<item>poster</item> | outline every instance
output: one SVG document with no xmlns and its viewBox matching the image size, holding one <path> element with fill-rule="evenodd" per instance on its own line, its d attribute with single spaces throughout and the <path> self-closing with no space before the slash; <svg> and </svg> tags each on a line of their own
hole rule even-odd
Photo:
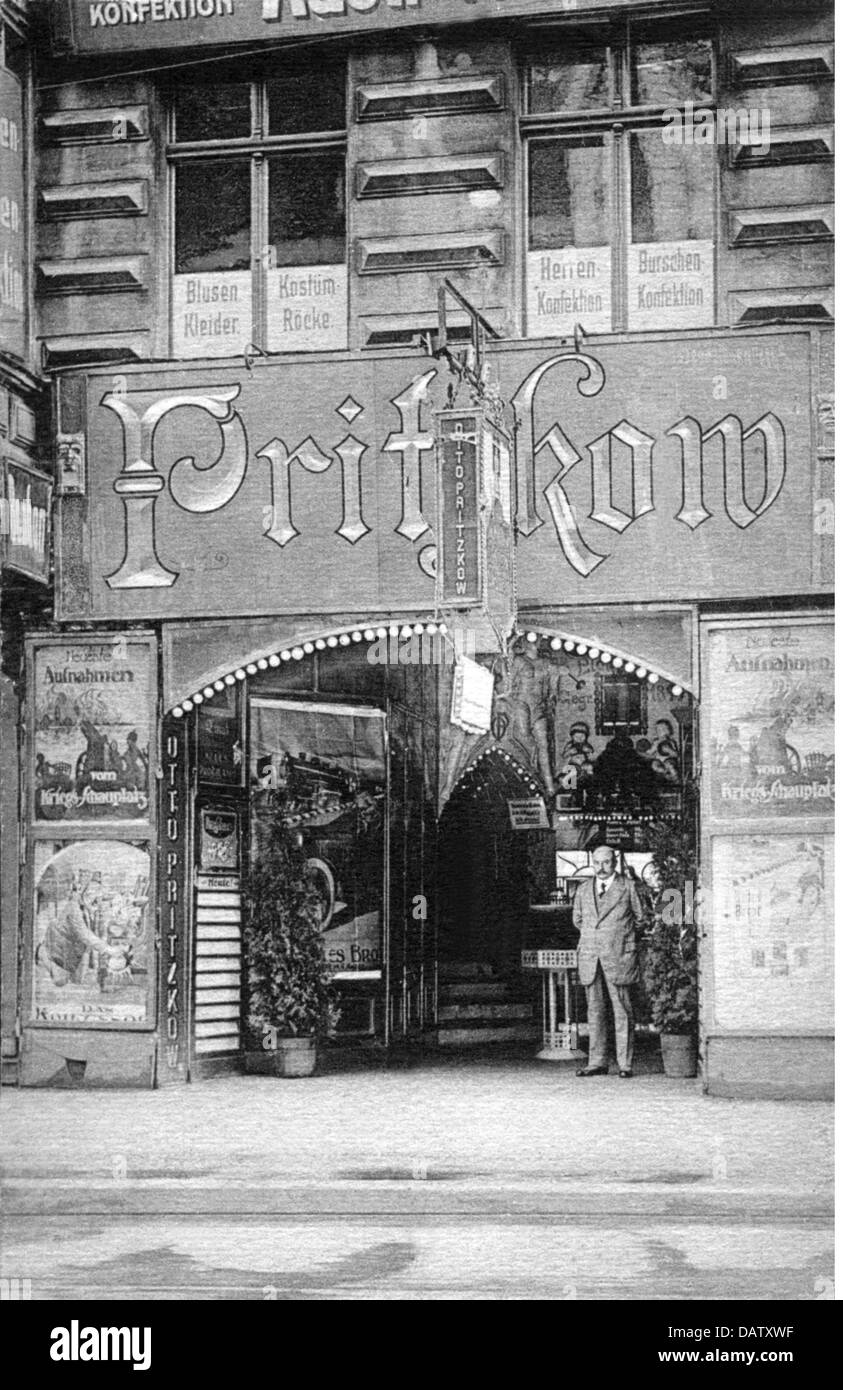
<svg viewBox="0 0 843 1390">
<path fill-rule="evenodd" d="M 283 806 L 285 823 L 305 851 L 322 901 L 322 926 L 327 960 L 339 978 L 378 974 L 383 967 L 382 946 L 384 867 L 384 816 L 386 796 L 385 717 L 382 711 L 348 706 L 333 706 L 291 701 L 253 700 L 250 705 L 251 786 L 254 793 L 271 792 L 274 804 Z"/>
<path fill-rule="evenodd" d="M 717 836 L 712 845 L 713 898 L 711 920 L 714 948 L 714 1013 L 717 1026 L 730 1028 L 789 1029 L 796 1033 L 833 1026 L 833 836 L 780 835 L 768 836 Z"/>
<path fill-rule="evenodd" d="M 198 706 L 196 716 L 197 738 L 197 773 L 199 782 L 230 786 L 241 786 L 243 777 L 243 757 L 237 703 L 237 687 L 225 687 L 223 691 Z"/>
<path fill-rule="evenodd" d="M 173 358 L 222 357 L 242 355 L 252 338 L 252 279 L 250 271 L 217 271 L 174 275 L 172 281 L 172 354 Z"/>
<path fill-rule="evenodd" d="M 556 250 L 529 252 L 527 256 L 527 337 L 571 336 L 578 326 L 590 333 L 609 333 L 612 329 L 611 246 L 569 247 Z"/>
<path fill-rule="evenodd" d="M 345 263 L 333 265 L 281 267 L 267 270 L 267 350 L 279 352 L 299 352 L 348 349 L 348 273 Z"/>
<path fill-rule="evenodd" d="M 33 846 L 35 868 L 32 1015 L 34 1022 L 68 1025 L 151 1025 L 152 937 L 153 911 L 150 899 L 150 857 L 148 848 L 126 842 L 96 839 L 76 842 L 38 841 Z"/>
<path fill-rule="evenodd" d="M 673 242 L 631 244 L 628 249 L 627 271 L 628 281 L 628 326 L 630 330 L 685 328 L 711 325 L 714 321 L 713 286 L 713 241 L 694 240 Z"/>
<path fill-rule="evenodd" d="M 121 636 L 104 635 L 34 645 L 33 779 L 33 817 L 36 822 L 82 823 L 150 820 L 150 746 L 156 682 L 153 641 Z"/>
<path fill-rule="evenodd" d="M 830 622 L 724 628 L 710 632 L 708 655 L 709 668 L 711 799 L 712 815 L 725 819 L 832 815 L 834 808 L 834 636 Z"/>
<path fill-rule="evenodd" d="M 205 807 L 200 814 L 200 866 L 203 871 L 220 870 L 239 869 L 239 852 L 238 819 L 236 812 Z"/>
</svg>

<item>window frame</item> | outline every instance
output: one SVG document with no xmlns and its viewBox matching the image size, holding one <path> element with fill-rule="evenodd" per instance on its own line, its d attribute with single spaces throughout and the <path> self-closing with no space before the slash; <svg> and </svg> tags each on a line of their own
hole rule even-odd
<svg viewBox="0 0 843 1390">
<path fill-rule="evenodd" d="M 537 27 L 522 44 L 519 56 L 520 111 L 518 121 L 522 178 L 521 221 L 522 264 L 521 268 L 523 337 L 529 338 L 527 298 L 528 255 L 532 249 L 530 242 L 530 147 L 533 142 L 584 139 L 603 136 L 609 165 L 608 182 L 611 192 L 607 216 L 611 257 L 611 334 L 647 331 L 630 327 L 627 263 L 627 250 L 632 244 L 632 197 L 631 134 L 664 130 L 663 114 L 668 104 L 632 105 L 632 67 L 634 47 L 647 32 L 647 20 L 614 24 L 608 21 L 602 29 L 608 56 L 610 107 L 542 112 L 529 111 L 530 63 L 544 41 L 562 44 L 571 32 L 584 33 L 577 26 Z M 667 42 L 706 40 L 711 44 L 711 95 L 704 100 L 676 102 L 677 109 L 690 109 L 692 118 L 700 111 L 716 112 L 722 71 L 717 27 L 712 16 L 698 16 L 692 19 L 661 20 L 652 37 Z M 721 170 L 724 153 L 715 142 L 711 149 L 712 322 L 699 328 L 718 327 L 722 321 L 719 279 L 719 250 L 721 239 Z M 593 34 L 589 39 L 590 47 L 596 42 Z"/>
<path fill-rule="evenodd" d="M 178 141 L 176 127 L 176 99 L 172 90 L 165 93 L 166 141 L 164 156 L 166 165 L 168 233 L 167 242 L 167 338 L 169 355 L 173 355 L 173 287 L 176 274 L 176 182 L 178 168 L 207 161 L 248 160 L 250 168 L 250 215 L 251 345 L 266 353 L 268 329 L 266 271 L 275 268 L 274 246 L 269 239 L 269 191 L 270 161 L 273 155 L 341 150 L 345 157 L 344 198 L 345 241 L 344 266 L 350 267 L 350 215 L 351 193 L 347 153 L 348 149 L 352 94 L 348 53 L 344 52 L 339 60 L 344 67 L 344 129 L 270 134 L 268 84 L 276 75 L 269 66 L 257 69 L 250 78 L 234 77 L 250 86 L 251 133 L 244 136 Z M 197 73 L 203 78 L 212 68 L 203 66 Z M 291 271 L 305 268 L 290 265 Z"/>
</svg>

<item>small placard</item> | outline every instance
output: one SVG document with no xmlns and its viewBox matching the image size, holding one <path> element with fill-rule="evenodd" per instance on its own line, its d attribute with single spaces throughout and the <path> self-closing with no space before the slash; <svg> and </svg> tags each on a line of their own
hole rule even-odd
<svg viewBox="0 0 843 1390">
<path fill-rule="evenodd" d="M 172 278 L 172 354 L 174 358 L 223 357 L 242 354 L 252 338 L 252 279 L 250 271 L 218 271 L 195 274 L 179 274 Z"/>
<path fill-rule="evenodd" d="M 494 677 L 491 671 L 467 657 L 462 657 L 455 663 L 451 710 L 451 722 L 467 732 L 474 733 L 488 732 L 491 722 L 491 715 L 494 686 Z"/>
<path fill-rule="evenodd" d="M 511 827 L 516 830 L 524 830 L 545 829 L 549 828 L 549 824 L 546 806 L 542 798 L 528 798 L 524 799 L 509 799 L 508 804 Z"/>
<path fill-rule="evenodd" d="M 707 326 L 713 323 L 713 245 L 711 241 L 694 240 L 673 242 L 632 244 L 628 251 L 629 329 L 642 330 Z"/>
<path fill-rule="evenodd" d="M 198 873 L 196 877 L 196 886 L 198 891 L 212 891 L 217 892 L 225 890 L 239 892 L 240 886 L 240 875 L 231 875 Z"/>
<path fill-rule="evenodd" d="M 267 272 L 267 348 L 276 352 L 344 350 L 348 347 L 348 272 L 345 264 L 334 265 L 278 267 Z"/>
<path fill-rule="evenodd" d="M 527 261 L 527 332 L 529 337 L 571 336 L 578 325 L 591 333 L 611 332 L 612 326 L 611 247 L 606 246 L 584 248 L 570 247 L 559 249 L 528 252 Z"/>
</svg>

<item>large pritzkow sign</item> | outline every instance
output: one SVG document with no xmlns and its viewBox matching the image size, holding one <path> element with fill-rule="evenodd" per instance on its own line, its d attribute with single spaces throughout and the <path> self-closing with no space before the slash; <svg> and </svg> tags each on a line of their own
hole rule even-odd
<svg viewBox="0 0 843 1390">
<path fill-rule="evenodd" d="M 450 376 L 442 363 L 408 355 L 385 360 L 359 357 L 255 365 L 211 362 L 87 375 L 88 497 L 63 499 L 57 610 L 62 618 L 148 619 L 434 606 L 437 556 L 435 413 L 444 407 Z M 512 344 L 490 353 L 490 374 L 518 420 L 513 456 L 519 595 L 522 604 L 666 600 L 812 592 L 815 588 L 814 475 L 811 445 L 810 334 L 799 331 L 734 338 L 724 336 L 605 345 L 587 354 Z"/>
<path fill-rule="evenodd" d="M 81 53 L 268 41 L 393 30 L 414 25 L 463 23 L 536 14 L 536 0 L 51 0 L 50 9 L 55 47 Z M 618 0 L 545 0 L 543 7 L 550 16 L 618 8 Z"/>
</svg>

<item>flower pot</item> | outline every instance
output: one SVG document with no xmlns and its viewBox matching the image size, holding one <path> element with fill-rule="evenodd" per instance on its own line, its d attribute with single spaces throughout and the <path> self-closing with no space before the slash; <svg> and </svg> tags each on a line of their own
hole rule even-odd
<svg viewBox="0 0 843 1390">
<path fill-rule="evenodd" d="M 316 1050 L 316 1039 L 312 1037 L 279 1037 L 274 1055 L 276 1075 L 286 1077 L 304 1077 L 312 1075 L 315 1070 L 317 1057 Z"/>
<path fill-rule="evenodd" d="M 664 1073 L 669 1077 L 678 1078 L 694 1077 L 697 1071 L 696 1040 L 692 1035 L 686 1035 L 662 1033 L 660 1039 Z"/>
<path fill-rule="evenodd" d="M 252 1075 L 268 1075 L 286 1077 L 300 1077 L 312 1075 L 315 1069 L 317 1057 L 315 1037 L 278 1037 L 274 1046 L 265 1049 L 247 1050 L 244 1055 L 245 1073 Z"/>
</svg>

